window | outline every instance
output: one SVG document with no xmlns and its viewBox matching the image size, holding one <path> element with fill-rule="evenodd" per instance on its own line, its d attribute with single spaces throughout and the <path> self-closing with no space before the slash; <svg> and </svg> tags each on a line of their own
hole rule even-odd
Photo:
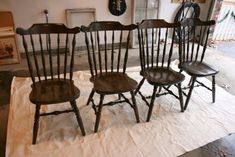
<svg viewBox="0 0 235 157">
<path fill-rule="evenodd" d="M 158 18 L 159 6 L 159 0 L 133 0 L 134 5 L 133 12 L 133 23 L 137 23 L 142 21 L 144 19 L 156 19 Z M 132 46 L 132 47 L 136 47 L 137 44 L 138 46 L 138 40 L 137 31 L 135 30 L 133 35 Z"/>
</svg>

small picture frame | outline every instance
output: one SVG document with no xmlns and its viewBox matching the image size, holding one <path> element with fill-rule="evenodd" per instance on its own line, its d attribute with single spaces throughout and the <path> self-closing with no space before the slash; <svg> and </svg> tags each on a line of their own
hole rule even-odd
<svg viewBox="0 0 235 157">
<path fill-rule="evenodd" d="M 16 43 L 16 40 L 14 35 L 10 36 L 1 36 L 0 39 L 0 65 L 11 64 L 15 64 L 20 62 L 20 59 Z"/>
</svg>

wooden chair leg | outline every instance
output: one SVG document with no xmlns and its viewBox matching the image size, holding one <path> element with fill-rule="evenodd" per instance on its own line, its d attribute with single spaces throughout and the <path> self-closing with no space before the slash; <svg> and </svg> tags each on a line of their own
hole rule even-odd
<svg viewBox="0 0 235 157">
<path fill-rule="evenodd" d="M 193 77 L 191 77 L 189 82 L 187 86 L 190 87 L 192 83 L 193 79 Z"/>
<path fill-rule="evenodd" d="M 213 74 L 212 79 L 212 101 L 214 104 L 215 100 L 215 91 L 216 93 L 215 86 L 215 76 Z"/>
<path fill-rule="evenodd" d="M 104 94 L 100 95 L 100 100 L 98 108 L 98 112 L 96 114 L 96 119 L 94 131 L 96 133 L 98 130 L 100 120 L 101 116 L 102 106 L 103 108 L 103 103 L 104 95 L 102 95 Z"/>
<path fill-rule="evenodd" d="M 93 97 L 95 92 L 94 88 L 93 88 L 90 94 L 87 102 L 86 105 L 90 105 L 89 104 Z"/>
<path fill-rule="evenodd" d="M 191 97 L 192 91 L 194 87 L 194 84 L 196 80 L 196 77 L 192 77 L 192 80 L 190 88 L 187 96 L 184 108 L 184 110 L 186 110 L 190 99 Z"/>
<path fill-rule="evenodd" d="M 179 83 L 178 86 L 179 100 L 180 102 L 181 112 L 184 112 L 184 108 L 183 99 L 182 92 L 181 83 Z"/>
<path fill-rule="evenodd" d="M 137 89 L 134 91 L 134 95 L 136 95 L 138 91 L 139 91 L 145 80 L 145 78 L 143 78 L 138 85 Z"/>
<path fill-rule="evenodd" d="M 121 94 L 118 94 L 118 100 L 121 100 Z"/>
<path fill-rule="evenodd" d="M 41 104 L 35 104 L 36 106 L 35 110 L 36 108 L 35 112 L 34 121 L 33 133 L 33 137 L 32 144 L 36 144 L 36 142 L 38 130 L 39 125 L 40 111 Z"/>
<path fill-rule="evenodd" d="M 148 112 L 147 119 L 146 121 L 149 122 L 151 117 L 152 111 L 154 105 L 154 101 L 156 96 L 157 86 L 154 86 L 153 93 L 152 95 L 150 104 Z"/>
<path fill-rule="evenodd" d="M 78 107 L 77 109 L 76 101 L 74 100 L 72 101 L 70 101 L 72 107 L 76 116 L 76 118 L 78 122 L 82 135 L 85 136 L 86 135 L 82 120 L 81 116 L 80 115 Z"/>
<path fill-rule="evenodd" d="M 133 91 L 130 92 L 132 98 L 133 108 L 134 110 L 137 123 L 141 122 L 140 121 L 139 118 L 138 108 L 136 104 L 136 101 L 135 96 Z"/>
</svg>

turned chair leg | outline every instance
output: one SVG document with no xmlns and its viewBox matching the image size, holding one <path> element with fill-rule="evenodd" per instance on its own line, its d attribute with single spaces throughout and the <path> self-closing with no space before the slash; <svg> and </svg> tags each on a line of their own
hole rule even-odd
<svg viewBox="0 0 235 157">
<path fill-rule="evenodd" d="M 191 77 L 189 82 L 187 86 L 190 87 L 193 82 L 191 81 L 193 81 L 193 77 Z"/>
<path fill-rule="evenodd" d="M 38 131 L 39 123 L 40 113 L 40 109 L 41 105 L 40 104 L 36 104 L 36 107 L 34 119 L 33 133 L 33 137 L 32 144 L 36 144 L 37 135 Z"/>
<path fill-rule="evenodd" d="M 183 97 L 182 92 L 181 83 L 179 83 L 178 86 L 179 100 L 180 102 L 181 112 L 184 112 L 184 108 Z"/>
<path fill-rule="evenodd" d="M 121 94 L 118 94 L 118 100 L 121 100 Z"/>
<path fill-rule="evenodd" d="M 215 86 L 215 76 L 213 74 L 212 79 L 212 101 L 214 104 L 215 100 L 215 91 L 216 93 Z"/>
<path fill-rule="evenodd" d="M 150 103 L 148 112 L 147 119 L 146 121 L 149 122 L 151 117 L 152 112 L 154 104 L 154 101 L 156 96 L 157 86 L 154 86 L 153 93 L 151 98 L 151 102 Z"/>
<path fill-rule="evenodd" d="M 192 77 L 191 82 L 190 88 L 187 96 L 184 108 L 184 110 L 186 110 L 190 99 L 191 97 L 192 92 L 194 87 L 194 84 L 196 80 L 196 77 Z"/>
<path fill-rule="evenodd" d="M 139 91 L 145 80 L 145 78 L 142 78 L 142 79 L 138 85 L 137 89 L 134 91 L 134 95 L 136 95 L 138 91 Z"/>
<path fill-rule="evenodd" d="M 93 97 L 95 92 L 94 88 L 93 88 L 90 94 L 87 102 L 86 105 L 90 105 L 89 104 Z"/>
<path fill-rule="evenodd" d="M 104 95 L 102 95 L 104 94 L 100 95 L 100 100 L 98 108 L 98 112 L 96 114 L 96 119 L 94 131 L 96 133 L 98 130 L 100 120 L 101 116 L 102 106 L 103 108 L 103 103 Z"/>
<path fill-rule="evenodd" d="M 139 119 L 138 108 L 137 108 L 135 96 L 133 91 L 130 92 L 132 98 L 133 108 L 134 110 L 137 123 L 141 122 L 140 121 Z"/>
<path fill-rule="evenodd" d="M 78 122 L 82 135 L 85 136 L 86 135 L 82 120 L 81 116 L 80 115 L 78 107 L 77 109 L 76 101 L 74 100 L 72 101 L 70 101 L 72 107 L 76 116 L 76 118 Z"/>
</svg>

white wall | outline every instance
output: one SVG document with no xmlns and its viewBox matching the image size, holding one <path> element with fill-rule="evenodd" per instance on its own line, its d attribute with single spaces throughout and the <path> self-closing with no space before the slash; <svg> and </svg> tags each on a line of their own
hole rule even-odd
<svg viewBox="0 0 235 157">
<path fill-rule="evenodd" d="M 96 14 L 97 20 L 117 20 L 125 24 L 126 24 L 131 21 L 131 9 L 132 11 L 131 4 L 131 0 L 127 0 L 127 4 L 128 8 L 125 13 L 121 16 L 113 16 L 110 12 L 109 14 L 108 5 L 108 0 L 1 0 L 0 3 L 0 10 L 9 10 L 13 12 L 13 15 L 16 27 L 28 27 L 32 25 L 34 23 L 45 22 L 45 17 L 43 13 L 43 9 L 48 9 L 49 15 L 49 22 L 55 22 L 66 23 L 66 16 L 65 11 L 66 9 L 85 8 L 96 8 Z"/>
<path fill-rule="evenodd" d="M 128 24 L 132 23 L 132 6 L 134 0 L 126 0 L 127 4 L 127 10 L 123 15 L 119 16 L 114 16 L 109 12 L 108 7 L 108 0 L 0 0 L 0 11 L 12 11 L 15 23 L 15 27 L 21 27 L 26 28 L 30 27 L 34 23 L 45 23 L 45 16 L 43 12 L 46 8 L 49 13 L 49 22 L 60 23 L 66 23 L 66 16 L 65 11 L 66 9 L 87 8 L 96 8 L 96 20 L 100 21 L 103 20 L 114 20 L 119 21 L 124 24 Z M 165 19 L 166 21 L 171 22 L 173 21 L 176 13 L 179 8 L 180 3 L 171 3 L 171 0 L 160 0 L 159 18 Z M 201 4 L 201 18 L 205 19 L 208 9 L 207 9 L 209 5 L 211 0 L 206 0 L 206 4 Z M 20 42 L 19 44 L 20 50 L 22 50 L 22 46 Z"/>
<path fill-rule="evenodd" d="M 9 10 L 13 12 L 14 19 L 16 27 L 28 27 L 35 23 L 41 22 L 45 22 L 45 17 L 43 13 L 43 9 L 48 9 L 49 13 L 49 22 L 57 22 L 66 23 L 66 18 L 65 11 L 66 9 L 83 8 L 96 8 L 96 14 L 97 20 L 117 20 L 125 24 L 131 23 L 132 9 L 132 0 L 126 0 L 127 4 L 127 9 L 125 13 L 121 16 L 114 16 L 109 12 L 108 7 L 108 0 L 0 0 L 0 10 Z M 176 13 L 177 9 L 180 5 L 179 3 L 171 3 L 171 0 L 160 0 L 160 4 L 159 17 L 165 19 L 170 22 L 173 21 L 174 17 Z M 200 4 L 202 19 L 207 13 L 207 9 L 209 5 L 211 0 L 207 0 L 205 4 Z"/>
<path fill-rule="evenodd" d="M 178 10 L 180 6 L 180 3 L 171 3 L 171 0 L 160 0 L 159 16 L 160 19 L 164 19 L 169 22 L 173 22 L 174 20 L 174 16 L 175 18 L 176 13 Z"/>
</svg>

